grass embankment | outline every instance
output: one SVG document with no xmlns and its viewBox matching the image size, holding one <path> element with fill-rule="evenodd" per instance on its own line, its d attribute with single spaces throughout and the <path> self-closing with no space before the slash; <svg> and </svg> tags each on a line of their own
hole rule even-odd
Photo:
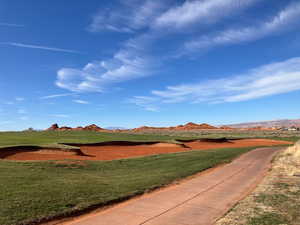
<svg viewBox="0 0 300 225">
<path fill-rule="evenodd" d="M 215 166 L 219 164 L 226 163 L 230 161 L 241 154 L 249 151 L 254 148 L 237 148 L 233 149 L 225 149 L 201 151 L 194 151 L 182 153 L 159 155 L 147 157 L 103 162 L 89 162 L 69 163 L 45 162 L 24 162 L 0 161 L 0 225 L 30 224 L 33 221 L 65 215 L 69 215 L 96 206 L 100 206 L 118 200 L 146 192 L 147 191 L 170 183 L 178 179 L 186 177 Z"/>
<path fill-rule="evenodd" d="M 300 132 L 298 131 L 258 131 L 236 130 L 200 130 L 178 131 L 163 131 L 157 130 L 153 131 L 149 130 L 151 131 L 138 132 L 141 134 L 156 134 L 171 136 L 169 137 L 175 136 L 179 136 L 189 138 L 244 138 L 261 138 L 278 139 L 283 140 L 287 139 L 298 140 L 300 139 Z"/>
<path fill-rule="evenodd" d="M 165 135 L 158 135 L 150 134 L 146 135 L 138 134 L 114 133 L 110 133 L 87 131 L 41 131 L 39 132 L 0 132 L 0 147 L 22 146 L 25 145 L 37 146 L 58 147 L 63 147 L 63 145 L 59 145 L 59 143 L 79 143 L 77 144 L 97 143 L 107 141 L 116 141 L 114 140 L 123 141 L 163 141 L 170 142 L 174 141 L 177 137 L 172 137 Z"/>
</svg>

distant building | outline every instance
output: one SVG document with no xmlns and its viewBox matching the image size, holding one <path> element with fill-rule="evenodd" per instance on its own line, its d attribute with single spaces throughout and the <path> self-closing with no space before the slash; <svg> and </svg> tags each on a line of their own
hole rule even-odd
<svg viewBox="0 0 300 225">
<path fill-rule="evenodd" d="M 283 127 L 279 128 L 279 130 L 284 131 L 300 131 L 300 127 L 293 126 L 291 127 Z"/>
<path fill-rule="evenodd" d="M 298 128 L 294 126 L 290 127 L 289 126 L 288 131 L 299 131 L 299 128 Z"/>
</svg>

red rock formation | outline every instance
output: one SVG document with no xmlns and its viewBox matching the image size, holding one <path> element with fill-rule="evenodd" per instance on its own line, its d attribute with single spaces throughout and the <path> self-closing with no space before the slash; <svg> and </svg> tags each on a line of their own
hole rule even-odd
<svg viewBox="0 0 300 225">
<path fill-rule="evenodd" d="M 83 130 L 94 131 L 103 131 L 104 129 L 100 127 L 96 126 L 98 125 L 93 124 L 88 126 L 87 126 L 83 128 Z"/>
<path fill-rule="evenodd" d="M 216 127 L 212 126 L 208 124 L 202 123 L 204 124 L 199 124 L 193 123 L 189 122 L 191 123 L 188 123 L 184 125 L 182 125 L 175 127 L 175 130 L 193 130 L 208 129 L 219 129 Z"/>
<path fill-rule="evenodd" d="M 65 127 L 61 127 L 56 130 L 64 131 L 71 130 L 73 129 L 71 127 L 63 126 Z"/>
<path fill-rule="evenodd" d="M 56 124 L 51 125 L 51 127 L 47 129 L 47 130 L 51 131 L 59 129 L 59 128 L 58 124 L 54 123 Z"/>
<path fill-rule="evenodd" d="M 84 130 L 84 128 L 80 126 L 72 129 L 76 131 L 80 131 Z"/>
<path fill-rule="evenodd" d="M 64 127 L 60 127 L 56 124 L 54 124 L 49 128 L 46 130 L 53 131 L 65 131 L 67 130 L 80 131 L 84 130 L 89 131 L 104 131 L 106 130 L 102 128 L 97 126 L 98 125 L 93 124 L 85 127 L 80 127 L 82 126 L 75 128 L 73 128 L 65 126 Z"/>
</svg>

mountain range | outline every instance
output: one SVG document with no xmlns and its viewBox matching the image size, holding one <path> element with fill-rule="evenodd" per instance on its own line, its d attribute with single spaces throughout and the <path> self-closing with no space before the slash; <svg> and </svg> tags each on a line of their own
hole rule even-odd
<svg viewBox="0 0 300 225">
<path fill-rule="evenodd" d="M 294 127 L 300 127 L 300 119 L 283 119 L 281 120 L 263 121 L 253 122 L 245 123 L 233 124 L 227 125 L 227 126 L 235 128 L 244 128 L 263 127 L 269 128 L 274 127 Z"/>
</svg>

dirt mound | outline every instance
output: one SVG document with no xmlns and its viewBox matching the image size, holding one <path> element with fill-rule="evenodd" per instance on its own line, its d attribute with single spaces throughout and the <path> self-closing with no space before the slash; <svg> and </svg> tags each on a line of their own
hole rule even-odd
<svg viewBox="0 0 300 225">
<path fill-rule="evenodd" d="M 121 141 L 100 143 L 98 144 L 80 145 L 78 144 L 74 146 L 80 146 L 80 149 L 71 150 L 53 149 L 44 149 L 31 146 L 0 149 L 0 158 L 10 160 L 63 160 L 67 159 L 80 160 L 111 160 L 145 156 L 180 152 L 184 152 L 192 150 L 203 150 L 225 148 L 253 147 L 258 146 L 271 146 L 287 144 L 292 144 L 289 142 L 264 139 L 242 139 L 238 140 L 216 139 L 202 139 L 200 140 L 185 141 L 184 144 L 179 144 L 155 142 L 127 142 Z"/>
<path fill-rule="evenodd" d="M 19 147 L 1 148 L 0 151 L 0 158 L 4 159 L 23 160 L 49 160 L 51 159 L 53 155 L 58 155 L 63 157 L 61 158 L 67 159 L 75 157 L 86 157 L 90 156 L 85 154 L 79 149 L 67 149 L 49 148 L 45 148 L 33 146 L 17 146 Z"/>
</svg>

